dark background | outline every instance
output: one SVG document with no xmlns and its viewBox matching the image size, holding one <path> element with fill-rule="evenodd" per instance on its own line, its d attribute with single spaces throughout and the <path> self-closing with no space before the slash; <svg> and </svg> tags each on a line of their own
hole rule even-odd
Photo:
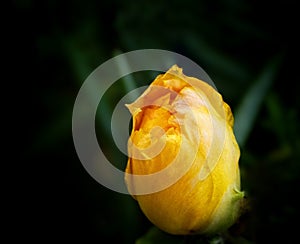
<svg viewBox="0 0 300 244">
<path fill-rule="evenodd" d="M 81 84 L 94 69 L 117 53 L 147 48 L 158 48 L 177 52 L 195 61 L 208 73 L 235 114 L 240 106 L 244 97 L 265 69 L 272 74 L 272 84 L 266 92 L 260 105 L 254 108 L 257 114 L 245 143 L 241 147 L 241 160 L 242 188 L 246 191 L 249 204 L 245 213 L 232 232 L 238 243 L 246 242 L 257 243 L 288 242 L 289 239 L 298 238 L 300 146 L 299 132 L 299 73 L 296 35 L 299 31 L 296 1 L 260 1 L 238 0 L 198 1 L 106 1 L 53 1 L 15 0 L 10 3 L 14 13 L 6 18 L 4 23 L 8 27 L 8 34 L 2 37 L 11 44 L 9 64 L 12 79 L 11 88 L 17 102 L 6 116 L 14 128 L 8 144 L 13 150 L 10 154 L 10 162 L 14 169 L 13 173 L 22 181 L 11 180 L 10 198 L 13 202 L 13 210 L 9 211 L 9 225 L 13 231 L 9 238 L 27 239 L 41 243 L 45 241 L 66 241 L 83 240 L 87 243 L 100 243 L 104 242 L 133 243 L 152 226 L 140 211 L 135 201 L 129 196 L 113 192 L 103 187 L 90 177 L 81 165 L 73 146 L 71 126 L 73 104 Z M 126 157 L 116 150 L 108 133 L 102 137 L 109 143 L 102 146 L 107 155 L 119 160 L 122 169 L 126 163 Z M 117 98 L 123 93 L 121 86 L 111 89 L 111 95 L 100 105 L 112 110 Z M 110 121 L 109 111 L 104 119 Z M 267 66 L 274 61 L 276 65 Z M 149 84 L 151 79 L 144 82 Z"/>
</svg>

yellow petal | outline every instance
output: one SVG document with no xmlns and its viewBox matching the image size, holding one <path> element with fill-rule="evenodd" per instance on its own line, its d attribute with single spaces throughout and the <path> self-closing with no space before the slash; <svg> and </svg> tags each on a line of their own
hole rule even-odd
<svg viewBox="0 0 300 244">
<path fill-rule="evenodd" d="M 133 127 L 128 146 L 129 157 L 126 169 L 127 173 L 139 175 L 148 175 L 162 170 L 175 162 L 179 162 L 178 167 L 169 172 L 169 176 L 176 174 L 176 170 L 181 170 L 188 166 L 188 171 L 177 181 L 166 189 L 146 195 L 134 195 L 146 217 L 164 231 L 175 234 L 211 233 L 227 227 L 234 222 L 238 215 L 240 199 L 244 196 L 240 191 L 240 179 L 238 163 L 240 152 L 232 130 L 233 118 L 230 108 L 223 100 L 221 95 L 205 82 L 183 74 L 182 69 L 175 65 L 165 74 L 158 76 L 144 93 L 133 103 L 127 106 L 133 116 Z M 134 192 L 135 184 L 133 178 L 125 177 L 129 192 Z"/>
</svg>

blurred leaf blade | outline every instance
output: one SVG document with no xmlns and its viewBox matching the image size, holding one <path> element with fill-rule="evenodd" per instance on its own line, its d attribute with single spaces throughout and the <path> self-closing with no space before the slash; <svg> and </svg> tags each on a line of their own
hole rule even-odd
<svg viewBox="0 0 300 244">
<path fill-rule="evenodd" d="M 245 144 L 253 126 L 254 126 L 255 120 L 260 109 L 264 98 L 266 94 L 270 88 L 273 81 L 276 75 L 279 64 L 281 60 L 281 54 L 271 59 L 267 64 L 253 84 L 248 90 L 241 102 L 235 113 L 235 123 L 234 130 L 238 143 L 242 148 Z"/>
<path fill-rule="evenodd" d="M 185 43 L 186 41 L 187 47 L 193 52 L 191 53 L 196 53 L 199 58 L 205 63 L 211 65 L 216 70 L 220 73 L 224 74 L 226 76 L 230 77 L 231 79 L 242 80 L 246 79 L 250 76 L 249 72 L 245 66 L 240 62 L 238 62 L 230 57 L 229 55 L 215 48 L 202 39 L 201 37 L 189 34 L 186 38 Z"/>
</svg>

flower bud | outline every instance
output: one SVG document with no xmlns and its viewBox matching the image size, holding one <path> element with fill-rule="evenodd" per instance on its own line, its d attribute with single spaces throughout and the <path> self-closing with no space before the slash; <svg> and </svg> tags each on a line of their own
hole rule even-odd
<svg viewBox="0 0 300 244">
<path fill-rule="evenodd" d="M 172 234 L 189 234 L 204 233 L 211 234 L 225 229 L 234 223 L 238 216 L 243 194 L 240 190 L 240 179 L 238 162 L 240 153 L 233 131 L 233 117 L 229 106 L 223 101 L 222 97 L 216 90 L 206 83 L 196 78 L 185 76 L 180 68 L 175 65 L 164 74 L 159 75 L 145 92 L 134 102 L 127 106 L 133 117 L 133 127 L 128 143 L 128 149 L 129 157 L 125 177 L 128 190 L 138 202 L 142 210 L 151 222 L 161 229 Z M 153 185 L 153 191 L 146 194 L 139 194 L 137 190 L 141 188 L 144 184 Z M 165 172 L 151 181 L 136 180 L 132 175 L 150 177 Z M 154 186 L 162 186 L 160 189 Z"/>
</svg>

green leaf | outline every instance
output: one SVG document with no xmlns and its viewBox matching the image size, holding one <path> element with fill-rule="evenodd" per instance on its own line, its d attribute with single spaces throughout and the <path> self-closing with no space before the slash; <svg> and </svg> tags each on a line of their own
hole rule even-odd
<svg viewBox="0 0 300 244">
<path fill-rule="evenodd" d="M 198 58 L 208 65 L 214 67 L 214 70 L 220 73 L 233 79 L 241 80 L 245 79 L 250 76 L 249 72 L 246 68 L 242 63 L 235 60 L 229 55 L 225 53 L 220 50 L 218 50 L 205 41 L 199 36 L 189 34 L 185 39 L 186 44 L 188 48 L 194 53 L 195 53 Z"/>
<path fill-rule="evenodd" d="M 281 59 L 281 55 L 272 59 L 265 67 L 261 73 L 258 77 L 253 83 L 253 84 L 249 89 L 240 104 L 235 113 L 235 120 L 234 131 L 238 142 L 241 147 L 243 147 L 253 127 L 258 113 L 260 109 L 265 96 L 271 85 L 274 79 L 278 69 L 279 62 Z"/>
</svg>

